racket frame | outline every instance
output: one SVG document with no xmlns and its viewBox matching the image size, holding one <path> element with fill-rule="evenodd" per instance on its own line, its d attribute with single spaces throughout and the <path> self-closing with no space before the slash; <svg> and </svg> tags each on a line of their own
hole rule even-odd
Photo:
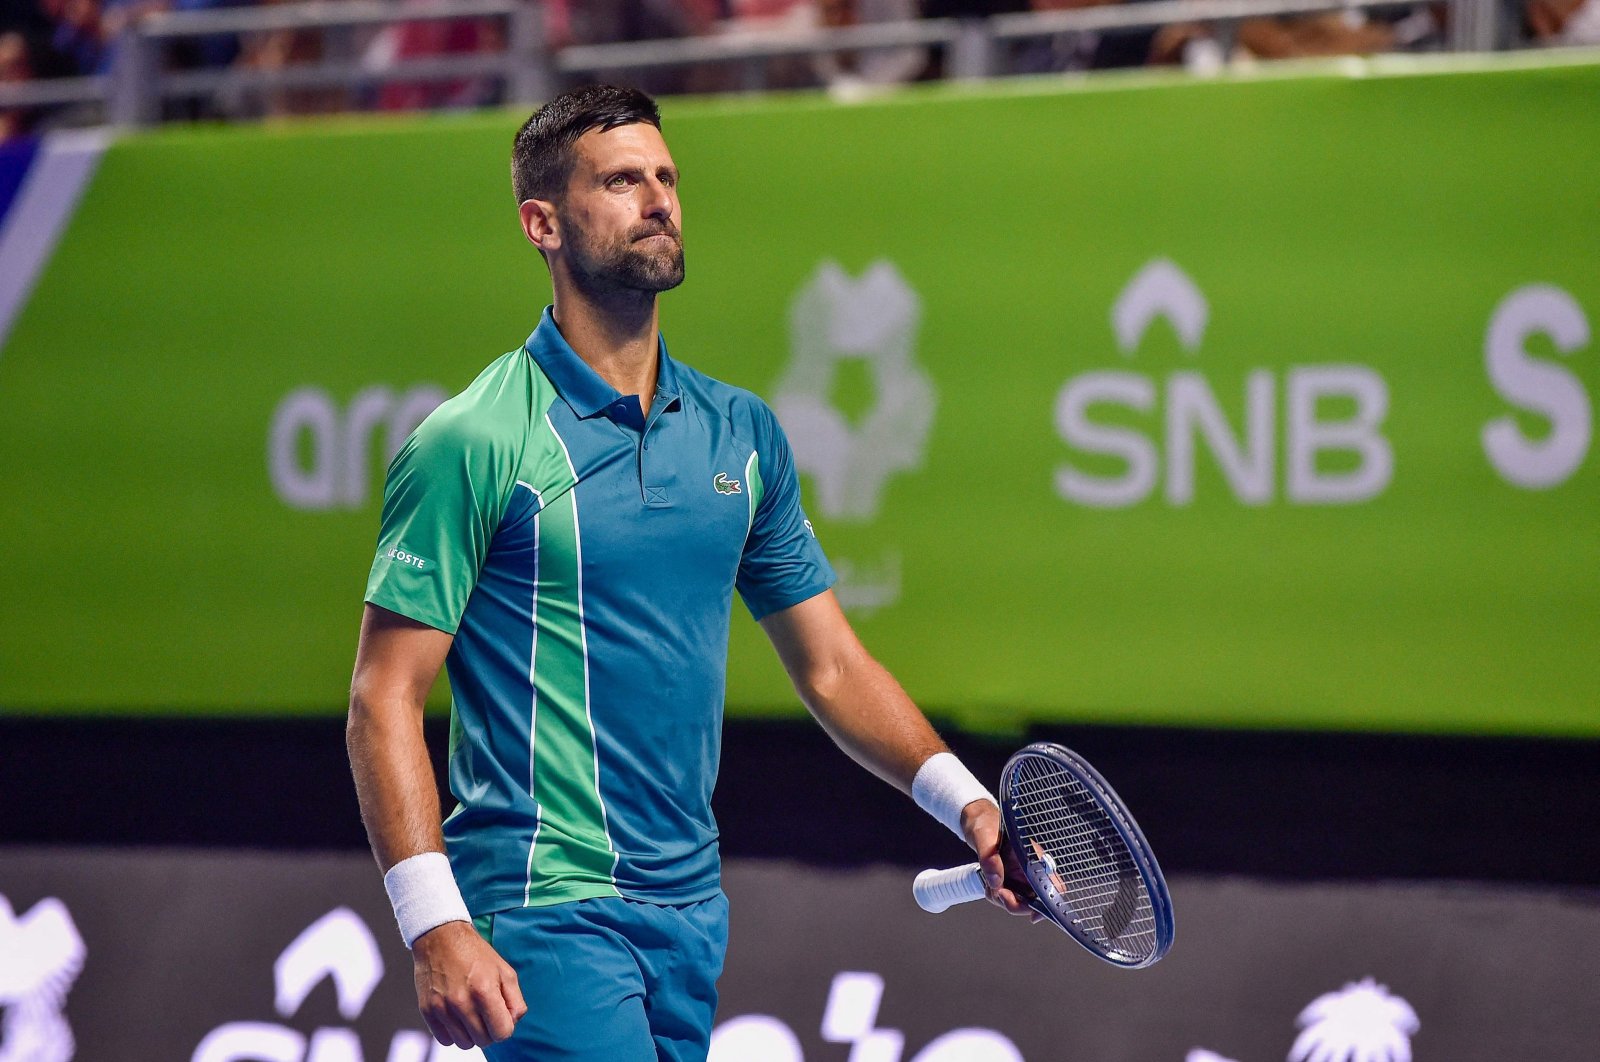
<svg viewBox="0 0 1600 1062">
<path fill-rule="evenodd" d="M 1021 849 L 1015 801 L 1011 796 L 1014 775 L 1026 758 L 1044 757 L 1078 779 L 1104 811 L 1124 842 L 1145 885 L 1154 922 L 1155 948 L 1148 957 L 1129 961 L 1109 954 L 1079 929 L 1061 920 L 1053 910 L 1036 898 L 1029 901 L 1030 907 L 1099 959 L 1122 969 L 1140 969 L 1156 963 L 1170 949 L 1175 927 L 1170 895 L 1164 876 L 1143 833 L 1120 798 L 1100 774 L 1079 755 L 1054 742 L 1034 742 L 1013 755 L 1002 771 L 1000 805 L 1006 836 L 1027 881 L 1036 894 L 1043 895 L 1046 883 L 1035 880 L 1038 862 Z"/>
</svg>

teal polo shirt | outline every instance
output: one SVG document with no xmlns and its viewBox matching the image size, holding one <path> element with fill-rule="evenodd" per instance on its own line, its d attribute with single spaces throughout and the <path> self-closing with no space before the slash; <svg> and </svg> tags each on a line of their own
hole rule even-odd
<svg viewBox="0 0 1600 1062">
<path fill-rule="evenodd" d="M 759 398 L 671 360 L 662 341 L 656 394 L 646 417 L 636 396 L 622 396 L 575 355 L 547 310 L 524 346 L 497 359 L 462 393 L 445 402 L 409 436 L 388 469 L 378 550 L 366 590 L 366 601 L 455 635 L 446 664 L 453 695 L 448 781 L 459 804 L 443 824 L 449 857 L 472 914 L 610 895 L 662 903 L 685 903 L 712 897 L 719 888 L 717 831 L 710 804 L 718 763 L 732 597 L 736 590 L 757 619 L 822 593 L 835 579 L 803 511 L 790 447 L 771 409 Z"/>
</svg>

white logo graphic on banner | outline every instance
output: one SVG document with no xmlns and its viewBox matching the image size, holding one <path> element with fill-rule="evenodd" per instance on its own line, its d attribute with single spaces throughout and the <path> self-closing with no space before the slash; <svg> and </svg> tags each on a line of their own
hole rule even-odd
<svg viewBox="0 0 1600 1062">
<path fill-rule="evenodd" d="M 55 897 L 40 900 L 18 918 L 5 897 L 0 895 L 0 1014 L 0 1062 L 67 1062 L 74 1057 L 75 1039 L 63 1013 L 67 996 L 82 969 L 86 953 L 85 945 L 65 905 Z"/>
<path fill-rule="evenodd" d="M 921 307 L 919 297 L 892 263 L 880 259 L 854 279 L 835 262 L 824 261 L 793 299 L 790 317 L 791 359 L 774 389 L 772 405 L 791 440 L 798 470 L 811 475 L 818 509 L 833 521 L 868 522 L 879 513 L 886 485 L 894 475 L 921 468 L 934 417 L 937 397 L 932 380 L 915 360 L 914 348 Z M 841 601 L 859 613 L 892 604 L 899 596 L 900 564 L 897 553 L 866 562 L 836 557 Z M 854 426 L 832 399 L 842 363 L 860 361 L 869 370 L 874 398 L 871 405 Z"/>
<path fill-rule="evenodd" d="M 1172 506 L 1187 506 L 1195 501 L 1197 454 L 1202 444 L 1209 450 L 1236 501 L 1253 506 L 1272 502 L 1279 488 L 1277 468 L 1279 396 L 1282 391 L 1284 468 L 1281 489 L 1289 502 L 1302 505 L 1362 503 L 1383 493 L 1393 477 L 1393 448 L 1380 430 L 1389 409 L 1388 385 L 1373 368 L 1354 364 L 1289 366 L 1281 375 L 1268 368 L 1251 369 L 1244 378 L 1244 424 L 1237 434 L 1223 412 L 1209 378 L 1196 370 L 1176 370 L 1161 380 L 1147 374 L 1118 369 L 1085 372 L 1069 379 L 1057 395 L 1054 420 L 1059 435 L 1075 452 L 1122 464 L 1118 473 L 1092 472 L 1069 462 L 1057 468 L 1054 488 L 1063 500 L 1094 508 L 1120 508 L 1146 501 L 1164 480 L 1164 498 Z M 1174 262 L 1159 258 L 1144 265 L 1111 306 L 1111 326 L 1122 356 L 1132 357 L 1157 319 L 1171 324 L 1186 355 L 1198 355 L 1210 320 L 1210 307 L 1198 284 Z M 1126 423 L 1109 423 L 1090 417 L 1095 406 L 1120 408 L 1136 415 L 1160 414 L 1161 443 Z M 1348 467 L 1336 472 L 1319 467 L 1318 457 L 1338 453 Z M 1341 404 L 1354 410 L 1339 419 L 1325 418 L 1323 404 Z"/>
<path fill-rule="evenodd" d="M 1353 1062 L 1411 1062 L 1410 1038 L 1420 1027 L 1419 1019 L 1407 1001 L 1388 992 L 1387 988 L 1368 977 L 1357 983 L 1346 984 L 1342 990 L 1325 994 L 1308 1005 L 1296 1020 L 1303 1029 L 1289 1053 L 1289 1062 L 1333 1062 L 1338 1059 Z"/>
<path fill-rule="evenodd" d="M 357 1020 L 384 973 L 381 954 L 369 928 L 350 908 L 338 907 L 316 921 L 287 946 L 274 963 L 274 1008 L 282 1019 L 292 1019 L 313 989 L 324 980 L 333 981 L 339 1013 L 347 1021 Z M 360 1040 L 353 1029 L 319 1027 L 309 1036 L 285 1025 L 252 1021 L 226 1022 L 206 1035 L 195 1049 L 191 1062 L 364 1062 Z M 385 1062 L 457 1062 L 483 1058 L 481 1051 L 442 1046 L 420 1031 L 406 1029 L 393 1035 Z"/>
<path fill-rule="evenodd" d="M 1420 1021 L 1409 1003 L 1369 977 L 1318 997 L 1299 1013 L 1295 1023 L 1302 1030 L 1288 1053 L 1287 1062 L 1411 1062 L 1410 1038 L 1420 1029 Z M 1201 1047 L 1187 1053 L 1185 1062 L 1234 1062 L 1236 1061 Z"/>
<path fill-rule="evenodd" d="M 1491 465 L 1506 482 L 1532 491 L 1563 485 L 1586 460 L 1592 439 L 1592 404 L 1581 378 L 1561 364 L 1529 355 L 1527 341 L 1538 334 L 1549 338 L 1558 354 L 1566 357 L 1587 346 L 1591 339 L 1590 324 L 1581 306 L 1568 292 L 1552 285 L 1534 284 L 1515 289 L 1498 304 L 1491 316 L 1484 342 L 1485 367 L 1492 386 L 1507 403 L 1547 421 L 1550 429 L 1530 439 L 1512 415 L 1492 419 L 1482 430 L 1482 446 Z"/>
<path fill-rule="evenodd" d="M 372 386 L 359 391 L 344 408 L 324 389 L 306 386 L 289 393 L 275 409 L 268 436 L 268 470 L 276 493 L 285 504 L 300 510 L 360 509 L 372 501 L 375 457 L 386 463 L 400 448 L 407 436 L 448 396 L 442 388 L 426 383 L 398 393 L 385 386 Z M 383 447 L 375 456 L 374 444 Z"/>
<path fill-rule="evenodd" d="M 877 514 L 885 484 L 894 473 L 919 469 L 934 417 L 935 392 L 931 380 L 914 360 L 913 345 L 920 316 L 920 300 L 895 267 L 887 261 L 877 261 L 855 280 L 833 262 L 823 262 L 792 303 L 790 327 L 792 358 L 774 390 L 773 407 L 793 441 L 798 469 L 814 476 L 820 510 L 832 519 L 868 520 Z M 840 362 L 851 359 L 863 360 L 870 369 L 875 392 L 875 402 L 854 428 L 833 404 L 831 394 Z"/>
<path fill-rule="evenodd" d="M 1157 318 L 1164 318 L 1173 326 L 1185 351 L 1192 354 L 1203 339 L 1209 318 L 1209 306 L 1201 290 L 1184 271 L 1169 260 L 1156 259 L 1146 265 L 1126 286 L 1113 305 L 1112 322 L 1119 347 L 1124 355 L 1133 355 L 1147 330 Z"/>
<path fill-rule="evenodd" d="M 834 976 L 820 1026 L 821 1037 L 827 1042 L 850 1045 L 849 1062 L 902 1062 L 906 1036 L 900 1030 L 876 1028 L 877 1016 L 884 989 L 884 978 L 872 972 L 843 972 Z M 804 1062 L 803 1048 L 791 1028 L 781 1020 L 769 1015 L 740 1015 L 721 1024 L 713 1032 L 708 1062 Z M 915 1054 L 908 1062 L 1024 1062 L 1022 1054 L 1008 1038 L 990 1028 L 961 1028 L 940 1035 Z"/>
</svg>

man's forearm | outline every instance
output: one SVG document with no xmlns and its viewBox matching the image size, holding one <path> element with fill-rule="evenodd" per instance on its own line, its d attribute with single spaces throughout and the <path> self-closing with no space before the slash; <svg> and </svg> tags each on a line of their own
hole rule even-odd
<svg viewBox="0 0 1600 1062">
<path fill-rule="evenodd" d="M 443 850 L 438 793 L 423 734 L 421 707 L 392 702 L 373 704 L 358 694 L 352 698 L 347 724 L 347 745 L 361 813 L 373 852 L 382 869 L 387 870 L 401 860 L 423 852 Z"/>
<path fill-rule="evenodd" d="M 963 816 L 969 804 L 994 801 L 984 786 L 954 757 L 892 675 L 868 653 L 850 627 L 833 593 L 827 592 L 762 618 L 762 623 L 804 703 L 838 745 L 861 766 L 913 797 L 917 804 L 957 834 L 965 836 L 981 851 L 988 843 L 968 829 Z"/>
<path fill-rule="evenodd" d="M 526 1010 L 513 969 L 470 927 L 471 916 L 443 852 L 438 792 L 423 733 L 423 706 L 449 647 L 450 635 L 369 605 L 364 616 L 347 725 L 347 747 L 361 812 L 403 940 L 412 951 L 419 1010 L 437 1042 L 465 1048 L 507 1038 Z"/>
<path fill-rule="evenodd" d="M 917 770 L 930 757 L 948 748 L 892 675 L 863 649 L 831 668 L 797 684 L 805 704 L 837 745 L 861 766 L 909 795 Z"/>
<path fill-rule="evenodd" d="M 993 796 L 950 751 L 889 672 L 862 650 L 831 681 L 809 685 L 802 693 L 810 709 L 836 743 L 858 763 L 913 797 L 917 804 L 957 835 L 973 840 L 973 829 L 966 817 L 975 800 L 993 809 Z"/>
</svg>

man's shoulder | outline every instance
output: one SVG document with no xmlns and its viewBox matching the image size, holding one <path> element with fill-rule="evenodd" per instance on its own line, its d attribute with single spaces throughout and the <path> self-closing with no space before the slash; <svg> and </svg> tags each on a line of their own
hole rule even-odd
<svg viewBox="0 0 1600 1062">
<path fill-rule="evenodd" d="M 761 442 L 778 429 L 777 419 L 769 405 L 755 392 L 715 378 L 681 362 L 674 362 L 680 388 L 690 400 L 701 406 L 712 409 L 726 417 L 740 435 L 750 437 L 751 442 Z"/>
<path fill-rule="evenodd" d="M 488 450 L 508 445 L 519 447 L 530 429 L 541 387 L 550 388 L 521 348 L 496 359 L 483 369 L 471 384 L 436 407 L 416 428 L 412 440 L 415 445 L 433 451 L 455 449 Z"/>
</svg>

